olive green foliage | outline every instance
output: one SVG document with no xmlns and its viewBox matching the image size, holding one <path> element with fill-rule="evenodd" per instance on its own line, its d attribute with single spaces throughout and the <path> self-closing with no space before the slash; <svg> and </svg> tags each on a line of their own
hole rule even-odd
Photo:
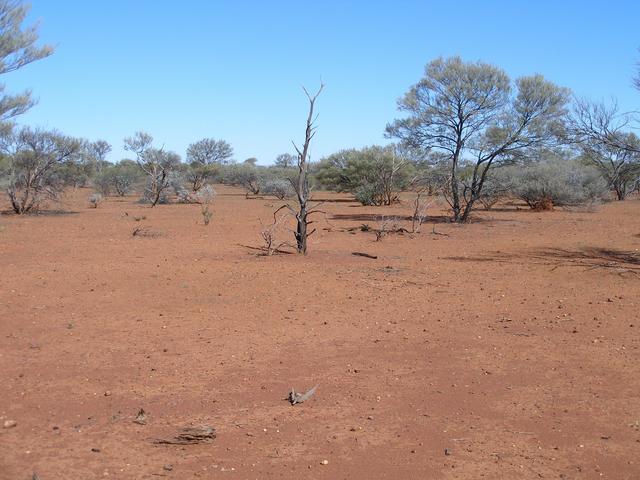
<svg viewBox="0 0 640 480">
<path fill-rule="evenodd" d="M 287 153 L 282 153 L 284 154 L 280 154 L 276 157 L 275 164 L 276 167 L 285 168 L 291 168 L 297 166 L 297 156 Z"/>
<path fill-rule="evenodd" d="M 387 125 L 387 134 L 414 148 L 441 153 L 448 161 L 450 197 L 453 221 L 466 223 L 476 201 L 480 199 L 484 185 L 493 166 L 510 159 L 531 148 L 539 148 L 557 143 L 564 130 L 564 121 L 567 114 L 566 105 L 569 99 L 569 91 L 546 80 L 540 75 L 522 77 L 512 82 L 502 69 L 482 62 L 466 62 L 458 57 L 436 59 L 426 66 L 424 77 L 408 91 L 398 104 L 405 116 Z M 461 171 L 470 160 L 473 165 L 466 193 L 459 189 Z"/>
<path fill-rule="evenodd" d="M 141 182 L 143 178 L 143 174 L 134 161 L 128 160 L 123 160 L 118 163 L 104 167 L 100 173 L 96 175 L 94 182 L 96 188 L 105 196 L 113 195 L 124 196 L 134 191 L 137 184 Z"/>
<path fill-rule="evenodd" d="M 356 199 L 364 205 L 389 205 L 397 200 L 399 192 L 408 188 L 415 173 L 415 166 L 405 158 L 398 155 L 393 146 L 385 147 L 373 146 L 357 150 L 343 150 L 321 160 L 314 171 L 314 176 L 317 182 L 324 188 L 337 191 L 353 193 Z"/>
<path fill-rule="evenodd" d="M 590 138 L 582 143 L 583 160 L 599 171 L 608 184 L 610 189 L 615 193 L 617 200 L 624 200 L 627 196 L 636 186 L 640 180 L 640 138 L 633 133 L 616 133 L 617 142 L 600 142 Z"/>
<path fill-rule="evenodd" d="M 251 163 L 244 162 L 239 164 L 232 164 L 223 166 L 221 170 L 221 178 L 223 183 L 230 185 L 243 187 L 246 191 L 248 195 L 258 195 L 262 194 L 275 196 L 280 199 L 286 198 L 293 195 L 292 187 L 289 188 L 297 175 L 297 170 L 294 168 L 285 168 L 277 166 L 262 166 Z"/>
<path fill-rule="evenodd" d="M 261 191 L 264 180 L 263 168 L 256 166 L 251 163 L 243 163 L 241 164 L 234 164 L 224 167 L 222 177 L 223 183 L 230 185 L 243 187 L 247 192 L 249 194 L 258 195 Z"/>
<path fill-rule="evenodd" d="M 162 148 L 157 148 L 153 146 L 153 137 L 145 132 L 139 131 L 132 137 L 125 138 L 124 142 L 126 150 L 133 152 L 136 156 L 136 161 L 139 167 L 146 176 L 146 184 L 142 201 L 150 203 L 152 207 L 160 203 L 167 203 L 169 198 L 168 195 L 168 190 L 176 180 L 176 174 L 181 167 L 181 159 L 179 155 L 170 151 L 166 151 Z"/>
<path fill-rule="evenodd" d="M 187 149 L 187 158 L 188 166 L 185 171 L 184 175 L 192 191 L 197 192 L 207 184 L 220 180 L 222 172 L 222 166 L 229 164 L 233 156 L 233 148 L 229 143 L 223 140 L 216 140 L 212 138 L 205 138 L 189 145 Z"/>
<path fill-rule="evenodd" d="M 552 158 L 536 162 L 523 166 L 506 167 L 503 176 L 509 183 L 509 189 L 512 195 L 526 202 L 533 210 L 547 210 L 556 206 L 574 206 L 591 204 L 607 198 L 609 191 L 607 183 L 595 168 L 575 159 L 566 160 Z"/>
<path fill-rule="evenodd" d="M 38 39 L 37 26 L 23 27 L 23 23 L 29 10 L 29 6 L 18 0 L 1 0 L 0 5 L 0 75 L 15 71 L 33 62 L 53 54 L 53 48 L 49 46 L 38 47 L 36 43 Z M 16 95 L 5 94 L 5 85 L 0 84 L 0 122 L 5 122 L 27 111 L 35 102 L 32 98 L 30 90 Z"/>
<path fill-rule="evenodd" d="M 46 200 L 55 199 L 59 193 L 65 186 L 64 179 L 59 170 L 60 166 L 74 158 L 79 152 L 81 148 L 81 141 L 61 134 L 55 131 L 45 131 L 24 127 L 4 138 L 5 148 L 5 155 L 2 168 L 6 170 L 5 177 L 6 190 L 15 213 L 20 214 L 35 212 L 41 208 Z"/>
</svg>

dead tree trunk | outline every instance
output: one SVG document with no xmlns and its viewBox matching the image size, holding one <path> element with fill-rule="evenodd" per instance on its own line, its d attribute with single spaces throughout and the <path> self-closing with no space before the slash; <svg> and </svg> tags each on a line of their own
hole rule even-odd
<svg viewBox="0 0 640 480">
<path fill-rule="evenodd" d="M 324 88 L 324 84 L 321 83 L 320 87 L 313 97 L 304 87 L 304 91 L 309 101 L 309 110 L 306 125 L 304 145 L 300 150 L 294 141 L 293 143 L 298 155 L 297 161 L 298 169 L 298 175 L 297 182 L 293 182 L 299 205 L 299 210 L 295 214 L 297 225 L 295 235 L 297 248 L 297 252 L 301 254 L 306 254 L 307 248 L 307 239 L 314 231 L 308 232 L 309 216 L 313 212 L 309 207 L 308 159 L 309 148 L 311 141 L 315 135 L 316 131 L 315 122 L 318 117 L 314 113 L 315 102 Z"/>
</svg>

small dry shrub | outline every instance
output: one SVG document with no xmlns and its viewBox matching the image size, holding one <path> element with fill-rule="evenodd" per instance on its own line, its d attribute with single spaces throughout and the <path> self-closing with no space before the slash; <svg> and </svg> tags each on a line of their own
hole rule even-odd
<svg viewBox="0 0 640 480">
<path fill-rule="evenodd" d="M 276 253 L 279 253 L 281 248 L 291 246 L 288 242 L 279 240 L 279 234 L 285 221 L 291 215 L 287 214 L 284 214 L 279 217 L 274 217 L 274 222 L 266 226 L 260 219 L 261 226 L 262 226 L 260 234 L 264 244 L 261 247 L 263 254 L 267 256 L 271 256 Z"/>
<path fill-rule="evenodd" d="M 534 211 L 550 211 L 554 210 L 554 206 L 552 198 L 541 198 L 530 203 L 530 208 Z"/>
<path fill-rule="evenodd" d="M 103 202 L 104 198 L 102 194 L 98 193 L 93 193 L 89 195 L 88 200 L 92 208 L 97 208 L 99 204 Z"/>
<path fill-rule="evenodd" d="M 207 204 L 203 204 L 201 210 L 201 214 L 203 218 L 203 222 L 205 226 L 209 224 L 213 215 L 213 212 L 209 209 L 209 205 Z"/>
</svg>

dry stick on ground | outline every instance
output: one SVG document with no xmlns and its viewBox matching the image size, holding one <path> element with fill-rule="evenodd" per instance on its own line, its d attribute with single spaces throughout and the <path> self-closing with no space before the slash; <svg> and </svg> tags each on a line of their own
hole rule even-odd
<svg viewBox="0 0 640 480">
<path fill-rule="evenodd" d="M 437 232 L 434 225 L 432 229 L 432 235 L 449 236 L 449 234 L 445 233 Z"/>
<path fill-rule="evenodd" d="M 374 255 L 369 254 L 362 252 L 352 252 L 352 255 L 357 256 L 359 256 L 371 259 L 377 259 L 378 257 Z"/>
<path fill-rule="evenodd" d="M 174 437 L 169 439 L 154 439 L 153 444 L 174 445 L 189 445 L 203 443 L 209 443 L 216 438 L 216 432 L 214 428 L 206 425 L 204 425 L 197 427 L 184 427 L 181 432 Z"/>
<path fill-rule="evenodd" d="M 134 229 L 132 233 L 133 238 L 134 237 L 145 237 L 154 238 L 160 236 L 160 232 L 153 231 L 143 226 L 139 226 Z"/>
</svg>

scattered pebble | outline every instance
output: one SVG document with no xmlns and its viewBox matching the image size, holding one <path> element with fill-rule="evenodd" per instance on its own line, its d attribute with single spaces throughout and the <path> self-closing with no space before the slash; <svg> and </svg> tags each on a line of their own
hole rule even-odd
<svg viewBox="0 0 640 480">
<path fill-rule="evenodd" d="M 12 428 L 17 426 L 17 422 L 13 420 L 5 420 L 3 424 L 3 428 L 8 429 L 8 428 Z"/>
<path fill-rule="evenodd" d="M 320 462 L 323 465 L 328 465 L 329 461 L 325 459 Z"/>
</svg>

